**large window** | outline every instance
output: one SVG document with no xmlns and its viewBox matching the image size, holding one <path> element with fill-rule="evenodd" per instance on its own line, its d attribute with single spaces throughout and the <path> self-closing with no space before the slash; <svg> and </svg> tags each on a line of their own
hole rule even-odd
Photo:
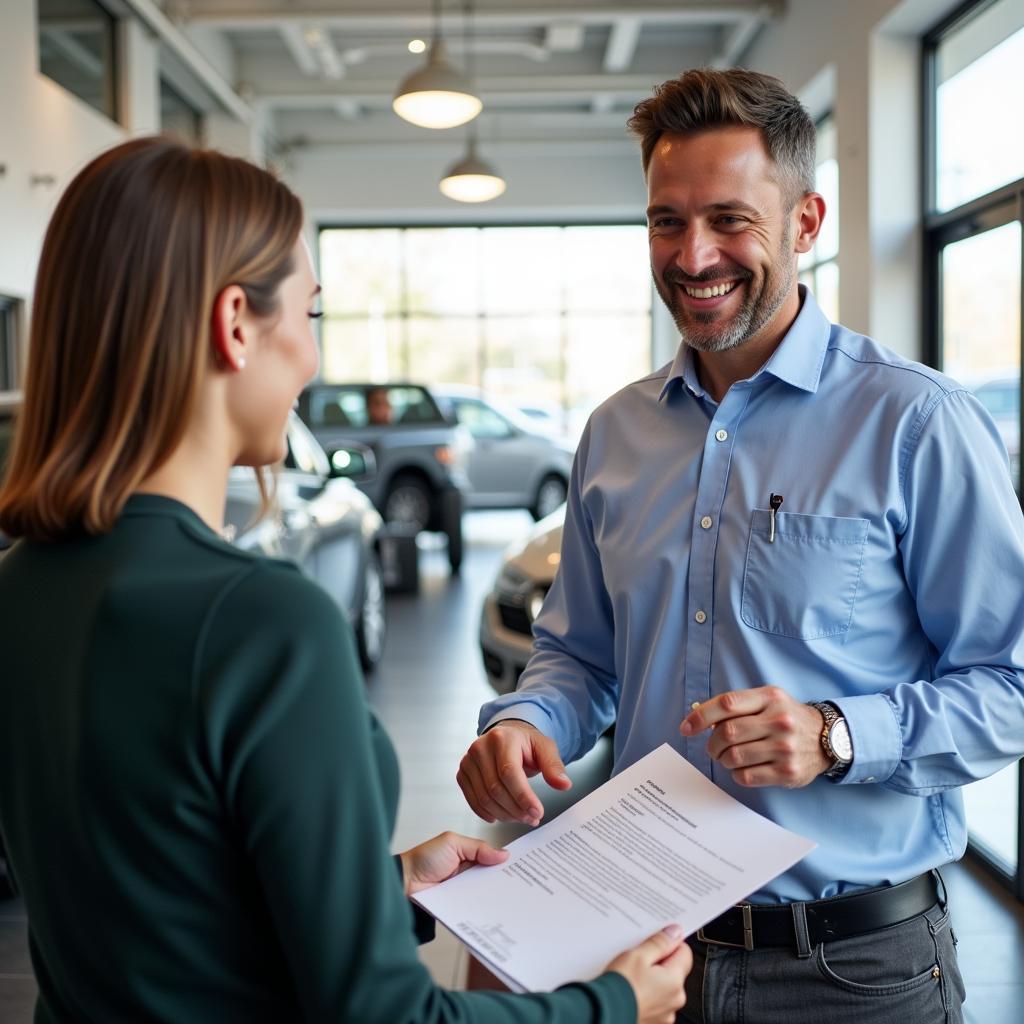
<svg viewBox="0 0 1024 1024">
<path fill-rule="evenodd" d="M 646 229 L 642 226 L 619 226 L 323 229 L 320 235 L 320 268 L 324 291 L 322 376 L 329 382 L 411 379 L 421 383 L 468 383 L 514 404 L 544 405 L 561 409 L 567 430 L 575 431 L 593 406 L 616 389 L 651 370 L 651 293 Z"/>
<path fill-rule="evenodd" d="M 801 255 L 799 265 L 799 278 L 812 292 L 825 315 L 833 322 L 839 321 L 839 275 L 838 262 L 839 240 L 839 169 L 837 156 L 835 122 L 832 115 L 828 115 L 817 123 L 817 149 L 816 188 L 825 201 L 826 215 L 819 235 L 811 251 Z"/>
<path fill-rule="evenodd" d="M 115 27 L 113 16 L 96 0 L 37 0 L 39 71 L 113 120 L 116 120 L 114 47 Z"/>
<path fill-rule="evenodd" d="M 1017 0 L 985 0 L 965 5 L 930 33 L 925 44 L 926 178 L 925 240 L 927 347 L 929 360 L 973 390 L 992 416 L 1007 449 L 1014 486 L 1020 494 L 1022 320 L 1021 315 L 1024 188 L 1024 133 L 1007 128 L 1007 101 L 1024 95 L 1024 6 Z M 1022 805 L 1024 767 L 1019 763 L 964 789 L 972 850 L 1024 900 L 1024 813 Z"/>
</svg>

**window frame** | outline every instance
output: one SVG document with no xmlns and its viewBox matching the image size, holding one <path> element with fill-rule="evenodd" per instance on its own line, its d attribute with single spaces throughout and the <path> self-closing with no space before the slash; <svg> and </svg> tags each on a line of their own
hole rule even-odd
<svg viewBox="0 0 1024 1024">
<path fill-rule="evenodd" d="M 811 291 L 816 300 L 819 292 L 818 281 L 818 273 L 823 267 L 834 266 L 839 274 L 839 257 L 841 245 L 841 235 L 838 243 L 834 254 L 826 258 L 814 257 L 803 266 L 798 268 L 797 279 L 806 283 L 805 278 L 809 278 Z M 836 132 L 836 122 L 834 109 L 830 107 L 815 120 L 815 133 L 820 133 L 822 126 L 830 122 L 832 131 Z M 836 209 L 826 210 L 826 216 L 838 218 L 838 194 L 836 200 Z M 816 171 L 821 162 L 816 159 Z M 838 162 L 838 151 L 834 158 Z M 840 176 L 842 171 L 840 166 Z"/>
<path fill-rule="evenodd" d="M 351 222 L 341 221 L 324 221 L 316 224 L 317 243 L 314 257 L 318 274 L 322 277 L 320 263 L 322 252 L 321 237 L 324 232 L 352 230 L 368 231 L 387 230 L 404 232 L 422 230 L 465 229 L 485 230 L 489 229 L 613 227 L 637 227 L 646 230 L 646 221 L 618 218 L 598 218 L 584 220 L 542 219 L 519 222 L 503 220 L 487 221 L 472 221 L 426 220 L 413 223 L 386 221 Z M 434 319 L 433 314 L 411 310 L 408 300 L 407 266 L 404 257 L 401 262 L 399 284 L 400 306 L 394 317 L 402 324 L 403 363 L 400 376 L 408 377 L 409 321 L 415 318 Z M 568 407 L 567 377 L 568 341 L 566 323 L 569 313 L 563 293 L 558 312 L 553 314 L 561 323 L 559 364 L 562 412 Z M 478 322 L 478 346 L 477 355 L 480 381 L 486 368 L 487 331 L 482 325 L 488 315 L 481 310 L 476 313 L 452 318 Z M 653 367 L 655 363 L 654 303 L 652 299 L 648 312 L 650 330 L 647 341 L 648 363 Z M 325 312 L 318 328 L 318 340 L 321 346 L 323 325 L 328 321 L 354 321 L 359 319 L 358 314 Z"/>
<path fill-rule="evenodd" d="M 37 0 L 35 7 L 36 72 L 45 77 L 67 93 L 116 124 L 121 125 L 121 46 L 118 29 L 119 13 L 112 5 L 100 0 L 80 0 L 96 10 L 98 16 L 102 18 L 109 60 L 103 84 L 103 107 L 95 105 L 43 70 L 41 56 L 41 27 L 40 6 Z"/>
<path fill-rule="evenodd" d="M 1021 319 L 1019 351 L 1024 368 L 1024 176 L 945 212 L 937 213 L 937 53 L 942 42 L 969 21 L 981 15 L 1001 0 L 967 0 L 925 34 L 922 40 L 921 90 L 923 107 L 921 151 L 922 157 L 923 324 L 922 352 L 926 363 L 941 370 L 943 347 L 942 322 L 942 254 L 947 245 L 971 238 L 1015 221 L 1021 223 Z M 1024 903 L 1024 758 L 1018 761 L 1017 844 L 1017 871 L 982 842 L 969 835 L 967 853 Z M 1019 499 L 1024 490 L 1019 479 L 1016 483 Z M 1024 376 L 1022 372 L 1020 398 L 1024 400 Z M 1020 438 L 1024 441 L 1024 422 L 1022 418 Z"/>
</svg>

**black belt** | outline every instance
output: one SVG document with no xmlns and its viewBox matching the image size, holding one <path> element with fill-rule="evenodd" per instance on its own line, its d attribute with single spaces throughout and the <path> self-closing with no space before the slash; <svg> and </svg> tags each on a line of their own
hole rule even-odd
<svg viewBox="0 0 1024 1024">
<path fill-rule="evenodd" d="M 804 903 L 809 944 L 812 948 L 820 943 L 896 925 L 924 913 L 936 904 L 938 897 L 935 876 L 930 872 L 897 885 Z M 797 947 L 793 905 L 759 905 L 739 903 L 697 931 L 697 937 L 701 942 L 750 950 L 771 947 Z"/>
</svg>

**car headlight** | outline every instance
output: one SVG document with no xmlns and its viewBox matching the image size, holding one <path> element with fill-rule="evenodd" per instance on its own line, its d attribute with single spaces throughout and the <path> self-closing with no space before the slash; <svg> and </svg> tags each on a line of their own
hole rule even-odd
<svg viewBox="0 0 1024 1024">
<path fill-rule="evenodd" d="M 531 621 L 536 620 L 542 608 L 547 592 L 545 588 L 536 588 L 530 596 L 528 604 L 528 609 Z"/>
</svg>

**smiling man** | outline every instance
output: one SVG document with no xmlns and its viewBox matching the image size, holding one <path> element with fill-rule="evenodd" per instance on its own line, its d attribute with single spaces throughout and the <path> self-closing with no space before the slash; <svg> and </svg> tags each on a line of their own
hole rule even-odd
<svg viewBox="0 0 1024 1024">
<path fill-rule="evenodd" d="M 472 808 L 484 818 L 538 823 L 544 810 L 526 780 L 539 772 L 557 789 L 570 786 L 563 764 L 584 754 L 614 719 L 616 772 L 667 740 L 708 777 L 750 807 L 820 844 L 807 858 L 697 934 L 684 1021 L 761 1024 L 933 1024 L 962 1021 L 963 992 L 945 895 L 934 869 L 963 855 L 967 833 L 960 787 L 1009 765 L 1024 752 L 1024 524 L 998 431 L 975 398 L 957 383 L 827 319 L 796 278 L 798 255 L 811 249 L 826 211 L 814 189 L 815 128 L 800 103 L 774 78 L 736 69 L 688 71 L 638 106 L 630 124 L 642 143 L 653 279 L 683 339 L 673 363 L 617 392 L 594 413 L 581 440 L 572 478 L 558 575 L 535 626 L 535 650 L 517 691 L 482 708 L 479 736 L 462 761 L 457 779 Z"/>
</svg>

